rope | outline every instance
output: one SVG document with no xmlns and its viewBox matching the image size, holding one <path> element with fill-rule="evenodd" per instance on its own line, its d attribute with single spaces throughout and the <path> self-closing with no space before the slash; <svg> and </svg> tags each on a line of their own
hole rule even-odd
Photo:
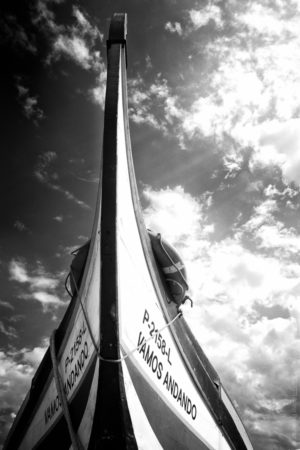
<svg viewBox="0 0 300 450">
<path fill-rule="evenodd" d="M 138 350 L 146 343 L 154 339 L 154 336 L 150 336 L 149 338 L 145 340 L 139 345 L 131 350 L 121 358 L 117 359 L 109 359 L 102 357 L 99 353 L 99 359 L 106 362 L 118 363 L 123 361 L 133 353 Z M 177 315 L 169 322 L 156 332 L 159 333 L 163 331 L 163 330 L 173 324 L 178 318 L 182 316 L 182 311 L 179 311 Z"/>
<path fill-rule="evenodd" d="M 98 357 L 101 361 L 114 363 L 118 363 L 123 361 L 133 353 L 138 350 L 145 343 L 155 338 L 152 336 L 142 343 L 130 351 L 122 357 L 117 359 L 111 359 L 103 357 L 100 353 L 100 349 L 97 345 L 91 329 L 90 325 L 85 308 L 82 302 L 81 298 L 78 294 L 79 292 L 76 281 L 71 269 L 70 273 L 72 277 L 75 287 L 76 293 L 79 298 L 80 303 L 88 329 L 90 336 Z M 178 318 L 182 316 L 182 312 L 180 309 L 177 314 L 171 321 L 166 324 L 160 329 L 159 328 L 158 333 L 162 332 L 166 328 L 173 324 Z"/>
<path fill-rule="evenodd" d="M 61 377 L 58 369 L 58 365 L 56 355 L 56 349 L 55 342 L 56 330 L 54 330 L 50 337 L 50 350 L 53 368 L 54 378 L 56 387 L 61 403 L 64 416 L 66 420 L 68 429 L 72 444 L 73 450 L 83 450 L 83 447 L 77 435 L 74 430 L 72 422 L 68 404 Z"/>
<path fill-rule="evenodd" d="M 96 343 L 94 336 L 92 333 L 91 327 L 89 322 L 87 314 L 84 306 L 82 302 L 81 296 L 79 296 L 79 291 L 78 289 L 76 280 L 72 271 L 72 269 L 71 268 L 70 273 L 74 283 L 77 296 L 79 299 L 80 303 L 83 313 L 88 329 L 94 347 L 96 351 L 97 355 L 99 355 L 99 350 Z"/>
</svg>

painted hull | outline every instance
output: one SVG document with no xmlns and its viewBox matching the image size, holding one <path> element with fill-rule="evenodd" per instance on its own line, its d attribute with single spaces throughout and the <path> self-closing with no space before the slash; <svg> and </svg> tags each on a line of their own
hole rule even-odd
<svg viewBox="0 0 300 450">
<path fill-rule="evenodd" d="M 248 436 L 216 374 L 182 317 L 178 316 L 177 307 L 170 297 L 153 255 L 149 238 L 143 222 L 134 173 L 128 124 L 126 78 L 126 15 L 115 15 L 112 21 L 108 43 L 108 70 L 103 145 L 101 156 L 100 185 L 89 253 L 79 292 L 74 296 L 56 335 L 57 364 L 68 403 L 72 429 L 76 434 L 81 448 L 90 449 L 102 448 L 179 449 L 252 449 Z M 4 449 L 49 449 L 56 445 L 66 449 L 71 447 L 70 427 L 66 421 L 54 378 L 49 350 L 45 356 L 7 439 Z"/>
</svg>

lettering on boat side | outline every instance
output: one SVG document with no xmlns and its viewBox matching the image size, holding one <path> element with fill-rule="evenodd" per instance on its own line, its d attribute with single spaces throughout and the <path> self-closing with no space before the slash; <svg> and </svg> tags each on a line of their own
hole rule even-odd
<svg viewBox="0 0 300 450">
<path fill-rule="evenodd" d="M 153 374 L 156 374 L 157 379 L 162 381 L 163 385 L 171 396 L 176 400 L 183 410 L 195 420 L 197 416 L 197 408 L 196 406 L 170 373 L 169 370 L 165 372 L 164 369 L 164 364 L 166 360 L 171 367 L 172 365 L 170 358 L 171 350 L 169 346 L 167 351 L 167 343 L 158 332 L 153 321 L 150 321 L 150 317 L 149 312 L 145 309 L 142 323 L 148 327 L 150 336 L 154 336 L 155 332 L 155 338 L 149 343 L 141 330 L 139 333 L 138 338 L 138 351 L 141 356 L 142 354 L 143 359 Z M 158 357 L 151 346 L 151 342 L 156 344 L 157 348 L 161 353 Z M 163 361 L 159 360 L 162 356 L 166 359 Z"/>
<path fill-rule="evenodd" d="M 153 373 L 156 373 L 158 379 L 162 379 L 163 365 L 162 363 L 155 354 L 153 350 L 151 352 L 151 346 L 145 342 L 145 338 L 140 331 L 138 339 L 139 353 L 143 355 L 143 359 L 152 370 Z"/>
<path fill-rule="evenodd" d="M 46 409 L 45 409 L 44 414 L 45 422 L 45 426 L 51 420 L 56 413 L 61 407 L 61 402 L 58 395 L 57 395 L 55 399 L 54 398 Z"/>
<path fill-rule="evenodd" d="M 172 376 L 167 372 L 164 378 L 163 384 L 166 388 L 177 401 L 178 402 L 179 402 L 181 406 L 187 413 L 188 414 L 192 416 L 193 420 L 195 420 L 197 415 L 197 410 L 196 406 L 179 386 L 178 384 Z"/>
<path fill-rule="evenodd" d="M 67 373 L 68 366 L 72 364 L 73 360 L 77 353 L 79 349 L 82 342 L 83 336 L 85 335 L 86 331 L 86 326 L 84 322 L 83 322 L 82 326 L 76 336 L 72 344 L 68 353 L 68 355 L 65 359 L 64 368 L 65 366 L 65 373 Z"/>
<path fill-rule="evenodd" d="M 170 347 L 167 349 L 166 341 L 163 339 L 161 333 L 159 333 L 159 331 L 156 327 L 154 322 L 150 321 L 150 317 L 148 312 L 145 308 L 143 319 L 143 324 L 147 325 L 149 332 L 149 333 L 151 337 L 155 336 L 154 339 L 155 343 L 160 351 L 164 357 L 166 357 L 169 364 L 172 365 L 170 355 L 171 351 Z"/>
<path fill-rule="evenodd" d="M 67 397 L 68 397 L 71 392 L 81 377 L 81 376 L 84 371 L 85 363 L 89 356 L 89 349 L 87 341 L 82 339 L 86 332 L 86 326 L 84 322 L 83 322 L 82 326 L 74 339 L 67 356 L 64 362 L 65 373 L 67 377 L 64 383 L 64 391 Z M 48 425 L 49 421 L 51 421 L 61 407 L 61 402 L 57 393 L 55 398 L 48 404 L 44 411 L 44 419 L 45 425 Z"/>
<path fill-rule="evenodd" d="M 85 341 L 77 359 L 75 363 L 71 369 L 69 373 L 66 381 L 64 384 L 64 390 L 67 396 L 69 395 L 70 391 L 72 391 L 75 385 L 81 376 L 82 373 L 85 365 L 85 360 L 87 360 L 89 355 L 88 345 L 86 341 Z"/>
</svg>

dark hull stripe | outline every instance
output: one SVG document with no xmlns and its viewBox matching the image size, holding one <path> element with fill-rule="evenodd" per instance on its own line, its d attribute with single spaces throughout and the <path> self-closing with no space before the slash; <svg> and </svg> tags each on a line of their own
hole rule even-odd
<svg viewBox="0 0 300 450">
<path fill-rule="evenodd" d="M 74 398 L 72 400 L 69 406 L 73 425 L 75 430 L 77 431 L 82 419 L 87 403 L 95 370 L 97 358 L 94 356 L 87 373 L 81 383 Z M 71 441 L 66 422 L 64 416 L 61 415 L 61 417 L 47 433 L 33 448 L 36 450 L 52 450 L 56 447 L 62 449 L 66 449 L 70 447 Z"/>
<path fill-rule="evenodd" d="M 151 386 L 132 362 L 127 357 L 126 364 L 134 386 L 145 413 L 156 437 L 164 449 L 188 450 L 210 450 L 210 448 L 193 433 L 188 427 L 172 410 Z"/>
<path fill-rule="evenodd" d="M 101 252 L 100 297 L 101 301 L 100 328 L 101 342 L 100 340 L 101 355 L 107 360 L 120 358 L 119 337 L 118 284 L 117 275 L 117 230 L 116 226 L 117 206 L 117 179 L 118 111 L 119 99 L 123 92 L 119 90 L 119 80 L 120 70 L 125 71 L 125 49 L 126 19 L 123 14 L 116 14 L 111 24 L 108 43 L 108 62 L 103 141 L 103 165 L 101 219 Z M 132 428 L 123 381 L 122 366 L 101 360 L 99 371 L 99 386 L 97 397 L 94 421 L 88 450 L 101 449 L 137 449 Z"/>
</svg>

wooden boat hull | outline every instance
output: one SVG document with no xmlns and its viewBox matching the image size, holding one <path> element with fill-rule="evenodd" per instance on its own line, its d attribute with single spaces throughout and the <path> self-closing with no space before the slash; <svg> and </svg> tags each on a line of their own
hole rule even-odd
<svg viewBox="0 0 300 450">
<path fill-rule="evenodd" d="M 47 352 L 36 375 L 31 389 L 18 415 L 6 442 L 5 449 L 49 449 L 56 445 L 60 448 L 76 447 L 71 431 L 76 434 L 79 448 L 94 449 L 98 448 L 185 449 L 252 449 L 246 432 L 215 372 L 181 316 L 167 289 L 164 279 L 156 264 L 148 235 L 143 222 L 133 168 L 127 110 L 126 69 L 126 15 L 116 15 L 112 21 L 108 43 L 108 73 L 100 185 L 90 247 L 81 285 L 73 299 L 56 334 L 55 349 L 58 369 L 68 405 L 69 421 L 58 392 L 50 352 Z"/>
</svg>

